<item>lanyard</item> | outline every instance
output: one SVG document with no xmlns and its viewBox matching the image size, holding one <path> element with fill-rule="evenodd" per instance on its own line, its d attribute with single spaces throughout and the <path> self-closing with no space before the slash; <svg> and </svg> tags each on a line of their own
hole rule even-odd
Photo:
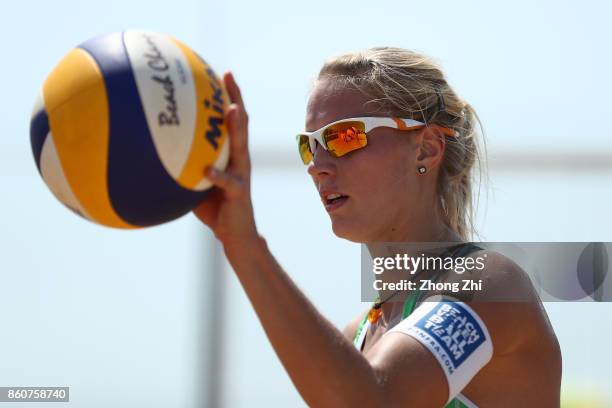
<svg viewBox="0 0 612 408">
<path fill-rule="evenodd" d="M 368 313 L 362 320 L 359 327 L 357 331 L 353 342 L 356 348 L 361 351 L 365 342 L 365 338 L 368 330 L 371 324 L 369 317 L 371 313 Z M 420 298 L 421 292 L 418 288 L 417 290 L 411 292 L 406 299 L 403 306 L 402 319 L 406 318 L 411 314 L 415 307 L 417 302 Z"/>
</svg>

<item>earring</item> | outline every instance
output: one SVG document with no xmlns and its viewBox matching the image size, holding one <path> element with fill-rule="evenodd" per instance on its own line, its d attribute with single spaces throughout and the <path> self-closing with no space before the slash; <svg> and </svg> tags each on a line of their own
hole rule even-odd
<svg viewBox="0 0 612 408">
<path fill-rule="evenodd" d="M 424 166 L 419 166 L 418 169 L 419 174 L 425 174 L 427 172 L 427 168 Z"/>
</svg>

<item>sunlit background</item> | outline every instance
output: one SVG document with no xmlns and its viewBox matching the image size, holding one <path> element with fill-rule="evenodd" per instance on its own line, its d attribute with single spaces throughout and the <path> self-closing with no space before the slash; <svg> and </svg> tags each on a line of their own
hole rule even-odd
<svg viewBox="0 0 612 408">
<path fill-rule="evenodd" d="M 481 194 L 478 220 L 483 241 L 612 241 L 612 128 L 610 103 L 612 62 L 609 51 L 611 3 L 606 1 L 398 1 L 219 2 L 201 1 L 7 1 L 3 3 L 1 33 L 0 160 L 0 386 L 71 386 L 70 407 L 280 407 L 305 406 L 275 355 L 238 282 L 206 230 L 191 214 L 164 226 L 138 231 L 119 231 L 96 226 L 70 213 L 52 196 L 36 171 L 29 144 L 29 121 L 32 104 L 46 75 L 69 49 L 94 35 L 133 27 L 169 33 L 189 44 L 219 72 L 232 68 L 243 91 L 250 118 L 254 205 L 259 229 L 286 270 L 327 317 L 341 328 L 368 306 L 360 303 L 359 246 L 334 237 L 326 214 L 297 156 L 293 135 L 303 129 L 305 106 L 310 84 L 326 57 L 376 45 L 393 45 L 425 52 L 442 64 L 453 87 L 476 108 L 486 129 L 491 180 Z M 612 407 L 612 355 L 609 351 L 611 303 L 546 304 L 563 352 L 563 407 Z"/>
</svg>

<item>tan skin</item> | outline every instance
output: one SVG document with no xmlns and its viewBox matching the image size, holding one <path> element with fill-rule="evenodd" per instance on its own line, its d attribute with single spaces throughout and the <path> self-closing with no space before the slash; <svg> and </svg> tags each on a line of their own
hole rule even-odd
<svg viewBox="0 0 612 408">
<path fill-rule="evenodd" d="M 413 338 L 400 333 L 391 333 L 383 338 L 387 322 L 396 321 L 401 309 L 397 303 L 384 303 L 382 317 L 369 331 L 363 354 L 351 344 L 363 312 L 341 332 L 316 309 L 277 262 L 255 227 L 250 190 L 250 160 L 248 148 L 248 118 L 239 89 L 231 74 L 226 73 L 224 81 L 232 101 L 227 114 L 231 145 L 231 160 L 225 172 L 206 172 L 218 189 L 212 197 L 195 210 L 197 217 L 211 228 L 224 247 L 225 253 L 252 304 L 271 343 L 298 391 L 310 407 L 442 407 L 448 398 L 447 381 L 439 364 L 426 348 Z M 396 241 L 459 241 L 458 236 L 445 225 L 437 205 L 435 179 L 444 151 L 444 140 L 435 126 L 409 134 L 389 128 L 378 128 L 370 133 L 368 147 L 339 158 L 333 158 L 319 146 L 308 170 L 319 192 L 338 192 L 349 197 L 344 205 L 330 213 L 333 232 L 340 237 L 357 242 Z M 462 392 L 480 407 L 559 407 L 561 360 L 558 343 L 528 280 L 518 266 L 500 255 L 488 253 L 494 267 L 486 267 L 481 276 L 486 282 L 486 295 L 493 298 L 511 291 L 532 298 L 533 302 L 475 302 L 471 305 L 485 323 L 493 339 L 494 357 L 472 380 Z M 329 80 L 318 81 L 310 96 L 306 119 L 306 130 L 313 131 L 331 122 L 348 117 L 382 115 L 368 110 L 365 97 L 354 91 L 337 87 Z M 417 174 L 419 164 L 429 168 L 425 175 Z"/>
</svg>

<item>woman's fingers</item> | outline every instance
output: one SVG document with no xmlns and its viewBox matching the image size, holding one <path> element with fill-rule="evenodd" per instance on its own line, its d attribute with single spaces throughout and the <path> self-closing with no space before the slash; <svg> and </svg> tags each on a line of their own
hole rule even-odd
<svg viewBox="0 0 612 408">
<path fill-rule="evenodd" d="M 250 191 L 250 159 L 248 149 L 248 116 L 245 110 L 240 90 L 231 73 L 227 72 L 223 78 L 224 84 L 231 101 L 225 113 L 225 122 L 229 136 L 229 162 L 227 167 L 223 170 L 212 167 L 207 168 L 204 175 L 216 187 L 211 193 L 194 211 L 195 215 L 212 229 L 220 240 L 224 241 L 228 237 L 244 235 L 245 230 L 251 235 L 256 230 L 253 218 Z"/>
<path fill-rule="evenodd" d="M 232 171 L 242 175 L 247 175 L 250 170 L 250 158 L 248 150 L 248 118 L 240 90 L 231 72 L 226 72 L 223 78 L 226 89 L 232 102 L 227 110 L 226 117 L 228 129 L 230 137 L 230 165 L 229 167 Z"/>
<path fill-rule="evenodd" d="M 246 181 L 228 172 L 224 172 L 209 166 L 206 172 L 207 178 L 216 186 L 223 190 L 229 198 L 236 198 L 247 193 L 247 188 Z"/>
<path fill-rule="evenodd" d="M 232 169 L 241 173 L 250 171 L 250 158 L 248 150 L 248 125 L 242 120 L 239 112 L 240 108 L 235 104 L 231 104 L 227 113 L 227 120 L 228 130 L 230 137 L 230 161 Z"/>
<path fill-rule="evenodd" d="M 227 91 L 230 97 L 231 102 L 235 103 L 244 109 L 244 104 L 240 89 L 239 88 L 232 73 L 229 71 L 224 74 L 223 80 Z"/>
</svg>

